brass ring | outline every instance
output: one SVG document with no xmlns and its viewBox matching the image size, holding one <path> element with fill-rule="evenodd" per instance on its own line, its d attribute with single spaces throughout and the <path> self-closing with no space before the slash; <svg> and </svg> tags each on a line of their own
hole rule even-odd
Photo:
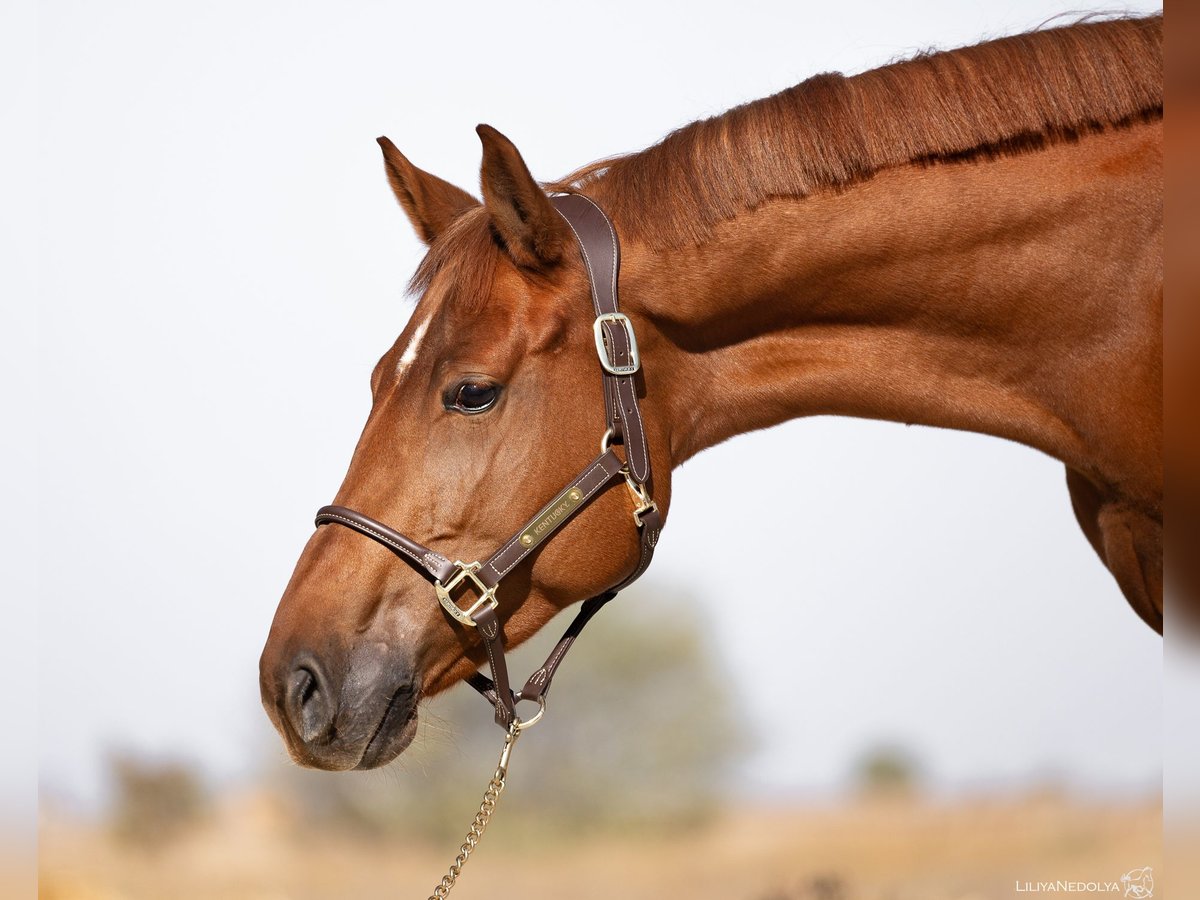
<svg viewBox="0 0 1200 900">
<path fill-rule="evenodd" d="M 546 709 L 546 699 L 544 695 L 540 695 L 536 701 L 539 707 L 538 711 L 529 720 L 522 720 L 519 718 L 514 718 L 513 727 L 518 733 L 535 725 L 542 719 Z M 517 696 L 514 706 L 522 701 L 521 697 Z"/>
</svg>

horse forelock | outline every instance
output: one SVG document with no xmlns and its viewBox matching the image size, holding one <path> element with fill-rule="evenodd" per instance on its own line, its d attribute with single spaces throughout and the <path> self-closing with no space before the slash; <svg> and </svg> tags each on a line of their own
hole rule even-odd
<svg viewBox="0 0 1200 900">
<path fill-rule="evenodd" d="M 480 311 L 492 292 L 496 270 L 502 249 L 492 228 L 485 207 L 476 207 L 461 214 L 433 241 L 410 281 L 408 289 L 411 294 L 419 296 L 427 291 L 437 279 L 443 302 L 447 307 L 471 313 Z"/>
</svg>

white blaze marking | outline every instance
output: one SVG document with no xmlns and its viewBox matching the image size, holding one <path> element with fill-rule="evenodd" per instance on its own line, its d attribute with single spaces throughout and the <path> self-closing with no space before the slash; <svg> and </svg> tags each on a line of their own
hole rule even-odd
<svg viewBox="0 0 1200 900">
<path fill-rule="evenodd" d="M 403 375 L 405 371 L 414 361 L 420 345 L 431 319 L 427 318 L 418 325 L 413 334 L 408 345 L 403 352 L 397 366 L 397 375 Z"/>
</svg>

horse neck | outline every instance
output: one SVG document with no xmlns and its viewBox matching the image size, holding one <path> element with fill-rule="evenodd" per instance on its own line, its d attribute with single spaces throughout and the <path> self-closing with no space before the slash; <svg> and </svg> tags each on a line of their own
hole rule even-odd
<svg viewBox="0 0 1200 900">
<path fill-rule="evenodd" d="M 1157 277 L 1146 242 L 1156 240 L 1153 205 L 1161 202 L 1161 147 L 1148 124 L 1001 159 L 889 170 L 846 190 L 770 203 L 716 227 L 711 241 L 700 247 L 655 252 L 636 245 L 627 255 L 622 277 L 631 305 L 651 322 L 659 353 L 642 352 L 648 364 L 648 399 L 663 395 L 673 463 L 734 435 L 809 414 L 840 414 L 978 431 L 1030 444 L 1085 472 L 1102 468 L 1098 447 L 1138 441 L 1137 428 L 1155 428 L 1152 416 L 1141 422 L 1117 422 L 1113 410 L 1125 385 L 1112 378 L 1112 365 L 1140 366 L 1146 329 L 1155 330 L 1144 296 Z"/>
</svg>

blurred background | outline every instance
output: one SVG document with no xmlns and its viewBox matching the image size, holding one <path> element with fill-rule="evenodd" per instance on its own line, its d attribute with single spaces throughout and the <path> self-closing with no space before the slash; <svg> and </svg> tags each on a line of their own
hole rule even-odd
<svg viewBox="0 0 1200 900">
<path fill-rule="evenodd" d="M 1067 10 L 1061 0 L 960 4 L 608 3 L 602 16 L 584 7 L 213 2 L 200 8 L 128 2 L 42 4 L 36 72 L 41 114 L 40 144 L 26 162 L 42 192 L 41 242 L 20 262 L 45 299 L 40 322 L 7 321 L 42 332 L 35 428 L 41 464 L 15 440 L 10 497 L 42 508 L 40 549 L 5 522 L 14 597 L 40 594 L 41 659 L 22 671 L 41 688 L 38 750 L 14 740 L 7 754 L 38 758 L 40 895 L 65 900 L 180 897 L 300 900 L 427 892 L 451 859 L 494 764 L 500 737 L 480 699 L 464 688 L 436 701 L 412 752 L 381 772 L 333 775 L 295 770 L 258 705 L 257 660 L 273 611 L 318 507 L 334 494 L 369 406 L 368 373 L 411 313 L 402 290 L 422 251 L 386 185 L 374 136 L 387 133 L 413 162 L 475 192 L 478 180 L 477 122 L 492 123 L 516 142 L 537 178 L 553 179 L 592 159 L 642 148 L 677 126 L 832 69 L 854 73 L 924 49 L 953 47 L 1034 27 Z M 1058 462 L 996 438 L 823 417 L 740 438 L 705 453 L 677 473 L 671 519 L 651 573 L 598 618 L 558 679 L 549 719 L 520 744 L 497 820 L 455 896 L 809 898 L 1010 896 L 1017 880 L 1115 880 L 1132 868 L 1161 865 L 1162 641 L 1139 622 L 1077 529 Z M 713 558 L 721 521 L 753 521 L 756 545 L 789 566 L 772 584 L 747 584 L 717 565 L 695 578 L 695 560 Z M 9 820 L 32 807 L 12 764 L 2 785 Z M 514 665 L 524 672 L 563 626 L 554 622 Z M 14 602 L 12 635 L 34 628 L 31 609 Z M 4 359 L 10 383 L 30 378 L 26 367 Z M 29 228 L 14 227 L 11 246 L 30 247 Z M 702 630 L 672 613 L 699 609 Z"/>
</svg>

